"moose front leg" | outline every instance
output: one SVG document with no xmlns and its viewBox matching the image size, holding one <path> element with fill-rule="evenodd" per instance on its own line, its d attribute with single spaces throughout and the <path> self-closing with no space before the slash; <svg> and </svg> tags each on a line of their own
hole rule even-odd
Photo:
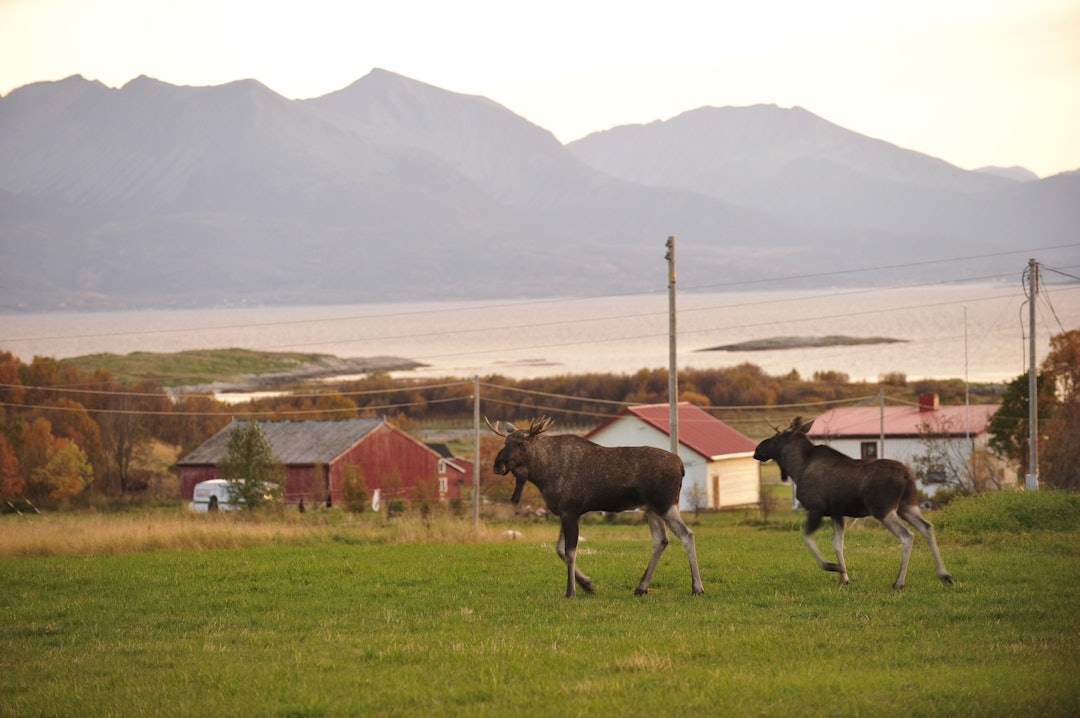
<svg viewBox="0 0 1080 718">
<path fill-rule="evenodd" d="M 802 538 L 804 542 L 815 558 L 821 568 L 826 571 L 837 572 L 841 571 L 839 564 L 827 561 L 813 539 L 812 535 L 819 527 L 823 518 L 822 514 L 810 513 L 808 516 Z"/>
<path fill-rule="evenodd" d="M 577 569 L 576 562 L 576 550 L 579 536 L 578 517 L 572 517 L 563 515 L 559 537 L 557 543 L 557 552 L 567 565 L 567 579 L 566 598 L 573 598 L 576 594 L 575 583 L 580 584 L 583 589 L 589 593 L 595 593 L 595 586 L 590 578 Z"/>
</svg>

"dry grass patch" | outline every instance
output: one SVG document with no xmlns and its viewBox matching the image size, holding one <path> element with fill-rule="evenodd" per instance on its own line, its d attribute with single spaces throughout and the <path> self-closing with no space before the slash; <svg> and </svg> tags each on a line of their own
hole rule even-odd
<svg viewBox="0 0 1080 718">
<path fill-rule="evenodd" d="M 199 550 L 230 549 L 272 545 L 300 545 L 320 543 L 375 544 L 428 542 L 450 544 L 511 541 L 554 543 L 558 525 L 532 524 L 512 528 L 482 523 L 476 529 L 470 519 L 445 515 L 427 518 L 416 515 L 397 516 L 388 521 L 383 515 L 364 514 L 358 515 L 336 512 L 310 512 L 305 515 L 289 512 L 196 514 L 183 509 L 113 514 L 79 513 L 14 516 L 0 516 L 0 558 L 89 555 L 110 555 L 166 550 Z"/>
</svg>

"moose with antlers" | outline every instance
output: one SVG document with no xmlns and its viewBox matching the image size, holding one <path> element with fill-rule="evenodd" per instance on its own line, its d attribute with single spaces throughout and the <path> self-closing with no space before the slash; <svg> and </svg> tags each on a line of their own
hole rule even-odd
<svg viewBox="0 0 1080 718">
<path fill-rule="evenodd" d="M 594 582 L 577 568 L 576 561 L 580 516 L 591 511 L 616 512 L 644 508 L 651 532 L 654 551 L 634 595 L 645 595 L 659 559 L 668 543 L 665 525 L 682 541 L 689 558 L 693 594 L 703 594 L 697 561 L 694 534 L 681 517 L 678 506 L 684 472 L 683 462 L 676 454 L 653 447 L 603 447 L 575 435 L 547 435 L 555 420 L 545 416 L 533 421 L 528 429 L 518 429 L 512 425 L 503 430 L 486 419 L 488 427 L 506 441 L 494 462 L 494 473 L 501 475 L 512 473 L 516 481 L 512 500 L 516 505 L 528 480 L 539 489 L 550 512 L 562 519 L 556 550 L 567 566 L 566 598 L 575 597 L 576 584 L 589 593 L 595 592 Z"/>
</svg>

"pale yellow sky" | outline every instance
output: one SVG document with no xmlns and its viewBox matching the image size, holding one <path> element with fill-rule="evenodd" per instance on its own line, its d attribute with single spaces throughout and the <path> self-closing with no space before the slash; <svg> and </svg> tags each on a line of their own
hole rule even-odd
<svg viewBox="0 0 1080 718">
<path fill-rule="evenodd" d="M 567 142 L 616 125 L 666 119 L 696 107 L 769 103 L 797 105 L 849 129 L 941 158 L 965 168 L 1022 165 L 1042 176 L 1080 168 L 1080 0 L 912 0 L 891 4 L 852 0 L 789 0 L 723 1 L 549 0 L 525 3 L 502 0 L 388 0 L 277 2 L 273 0 L 0 0 L 0 95 L 29 83 L 80 74 L 116 88 L 142 73 L 178 85 L 212 85 L 253 77 L 287 98 L 307 98 L 337 90 L 379 67 L 452 91 L 487 96 Z"/>
</svg>

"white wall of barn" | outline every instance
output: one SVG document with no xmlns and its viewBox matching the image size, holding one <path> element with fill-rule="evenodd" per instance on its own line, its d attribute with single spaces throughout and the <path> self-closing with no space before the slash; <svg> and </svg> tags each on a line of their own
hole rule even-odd
<svg viewBox="0 0 1080 718">
<path fill-rule="evenodd" d="M 709 508 L 721 508 L 754 505 L 760 503 L 760 462 L 754 459 L 752 454 L 736 454 L 709 462 L 708 502 Z"/>
</svg>

